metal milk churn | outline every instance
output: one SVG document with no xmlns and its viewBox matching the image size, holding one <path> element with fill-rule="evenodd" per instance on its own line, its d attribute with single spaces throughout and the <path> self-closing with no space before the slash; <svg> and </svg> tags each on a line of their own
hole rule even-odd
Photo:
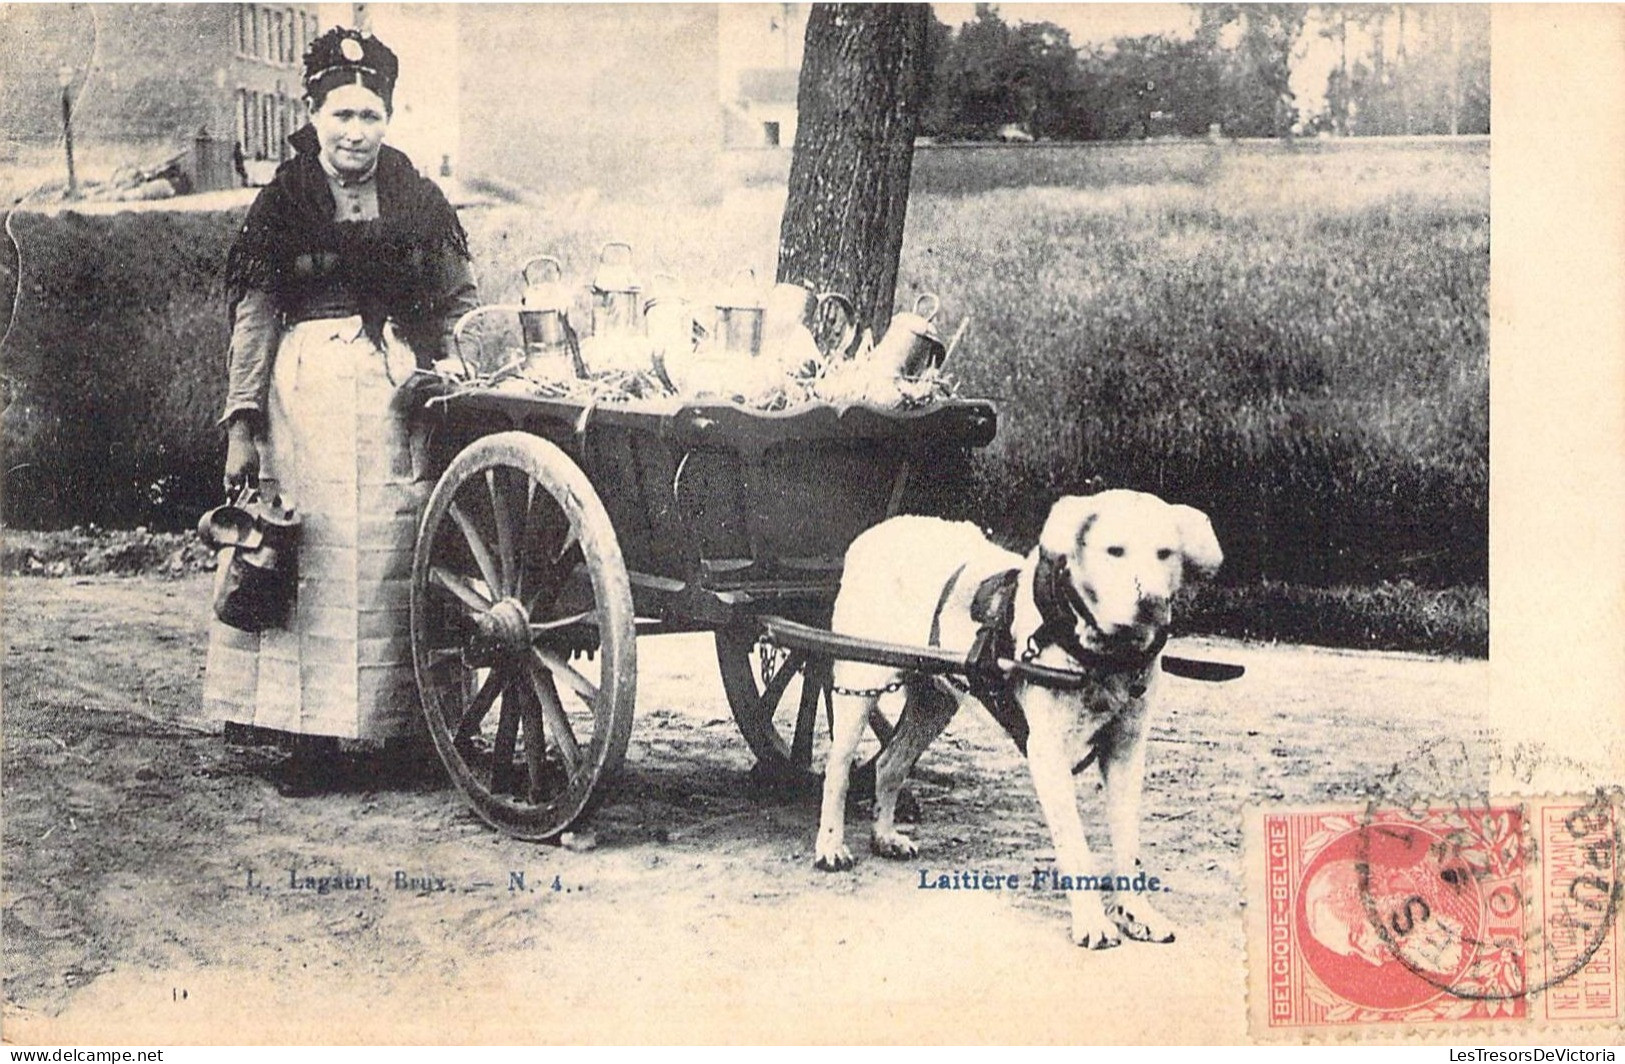
<svg viewBox="0 0 1625 1064">
<path fill-rule="evenodd" d="M 522 272 L 525 285 L 521 308 L 518 313 L 525 352 L 524 372 L 529 376 L 562 377 L 581 374 L 579 347 L 569 316 L 573 293 L 564 282 L 561 262 L 552 256 L 537 256 L 526 262 Z"/>
<path fill-rule="evenodd" d="M 603 247 L 591 288 L 593 333 L 597 337 L 626 337 L 639 333 L 641 320 L 640 287 L 636 281 L 631 264 L 632 248 L 625 242 L 610 242 Z"/>
<path fill-rule="evenodd" d="M 851 357 L 858 340 L 857 315 L 854 305 L 849 297 L 837 292 L 827 292 L 819 295 L 816 315 L 812 330 L 825 357 L 830 359 L 843 360 Z"/>
<path fill-rule="evenodd" d="M 694 306 L 683 293 L 677 278 L 669 274 L 655 274 L 655 283 L 642 301 L 642 312 L 645 329 L 654 350 L 681 356 L 689 354 L 706 334 L 704 328 L 697 320 Z"/>
<path fill-rule="evenodd" d="M 716 305 L 716 339 L 723 351 L 731 355 L 752 359 L 761 353 L 763 340 L 764 308 L 754 282 L 754 271 L 746 270 L 736 276 L 734 285 L 725 293 Z M 749 277 L 748 283 L 740 279 Z"/>
</svg>

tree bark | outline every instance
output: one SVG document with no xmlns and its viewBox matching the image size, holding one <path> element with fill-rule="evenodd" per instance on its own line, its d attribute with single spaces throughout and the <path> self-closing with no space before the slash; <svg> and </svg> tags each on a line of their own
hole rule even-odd
<svg viewBox="0 0 1625 1064">
<path fill-rule="evenodd" d="M 913 147 L 923 100 L 924 62 L 931 9 L 925 4 L 819 4 L 814 5 L 809 17 L 798 90 L 798 121 L 789 180 L 789 196 L 781 222 L 777 279 L 849 296 L 853 301 L 860 329 L 873 328 L 878 338 L 891 317 L 907 204 Z"/>
</svg>

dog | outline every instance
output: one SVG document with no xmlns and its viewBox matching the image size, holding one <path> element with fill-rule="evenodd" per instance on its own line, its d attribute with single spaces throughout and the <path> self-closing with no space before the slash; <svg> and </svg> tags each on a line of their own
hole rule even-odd
<svg viewBox="0 0 1625 1064">
<path fill-rule="evenodd" d="M 1174 595 L 1185 581 L 1216 573 L 1224 557 L 1209 519 L 1201 511 L 1140 492 L 1113 490 L 1058 499 L 1047 516 L 1038 544 L 1025 558 L 994 545 L 974 525 L 918 516 L 896 516 L 864 532 L 849 546 L 832 617 L 833 631 L 883 642 L 939 647 L 968 655 L 992 635 L 1003 640 L 1001 656 L 1088 675 L 1082 685 L 1067 690 L 1013 677 L 1008 684 L 966 684 L 899 668 L 839 659 L 833 664 L 833 727 L 815 850 L 815 867 L 829 872 L 850 869 L 854 860 L 845 843 L 845 808 L 853 757 L 876 702 L 887 689 L 907 692 L 896 732 L 878 760 L 871 849 L 878 856 L 910 860 L 919 848 L 894 823 L 899 792 L 917 759 L 944 728 L 967 696 L 974 694 L 1024 749 L 1039 802 L 1055 845 L 1057 877 L 1134 877 L 1141 872 L 1139 825 L 1150 702 L 1154 696 Z M 1094 950 L 1116 946 L 1123 939 L 1172 942 L 1175 930 L 1142 893 L 1127 898 L 1113 891 L 1069 889 L 1073 942 Z M 1080 820 L 1073 777 L 1086 755 L 1099 758 L 1113 863 L 1097 867 Z"/>
</svg>

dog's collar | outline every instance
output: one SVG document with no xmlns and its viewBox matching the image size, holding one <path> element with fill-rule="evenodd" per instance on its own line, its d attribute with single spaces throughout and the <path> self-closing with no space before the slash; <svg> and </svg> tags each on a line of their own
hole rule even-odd
<svg viewBox="0 0 1625 1064">
<path fill-rule="evenodd" d="M 1111 674 L 1139 672 L 1148 668 L 1163 651 L 1168 638 L 1167 629 L 1159 629 L 1155 640 L 1145 650 L 1111 653 L 1088 649 L 1078 637 L 1077 628 L 1080 619 L 1093 634 L 1104 639 L 1105 634 L 1094 615 L 1070 578 L 1065 556 L 1041 548 L 1034 572 L 1033 597 L 1041 619 L 1040 627 L 1031 635 L 1021 660 L 1031 661 L 1048 646 L 1057 646 L 1081 667 Z"/>
</svg>

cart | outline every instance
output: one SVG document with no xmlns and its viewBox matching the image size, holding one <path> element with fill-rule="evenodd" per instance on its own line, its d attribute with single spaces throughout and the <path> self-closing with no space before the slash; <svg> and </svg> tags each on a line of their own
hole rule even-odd
<svg viewBox="0 0 1625 1064">
<path fill-rule="evenodd" d="M 432 402 L 432 462 L 443 470 L 425 507 L 411 570 L 411 639 L 417 680 L 430 735 L 451 776 L 479 817 L 523 840 L 556 838 L 590 811 L 622 764 L 633 723 L 638 636 L 709 631 L 732 714 L 761 771 L 793 782 L 818 778 L 816 748 L 830 715 L 830 659 L 842 646 L 828 627 L 844 552 L 856 535 L 903 508 L 907 497 L 996 435 L 996 410 L 983 401 L 941 400 L 911 411 L 810 405 L 774 414 L 734 406 L 642 401 L 595 405 L 490 389 L 468 389 Z M 866 767 L 890 738 L 893 723 L 878 710 L 871 718 Z"/>
</svg>

